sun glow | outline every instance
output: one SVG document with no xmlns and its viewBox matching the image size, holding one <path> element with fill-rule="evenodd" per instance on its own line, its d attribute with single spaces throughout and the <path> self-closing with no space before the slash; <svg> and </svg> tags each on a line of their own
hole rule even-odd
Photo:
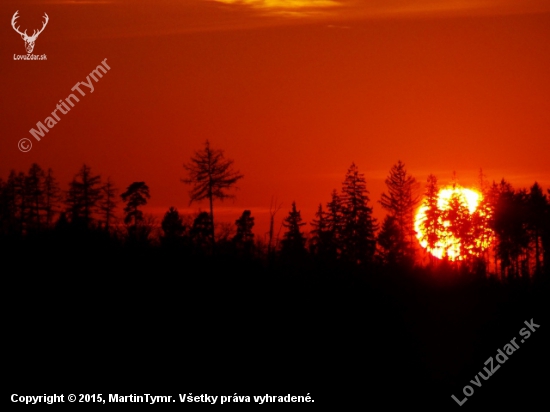
<svg viewBox="0 0 550 412">
<path fill-rule="evenodd" d="M 416 215 L 415 224 L 416 235 L 420 245 L 434 256 L 440 259 L 447 258 L 452 261 L 465 259 L 469 257 L 480 256 L 485 249 L 489 246 L 493 237 L 493 233 L 488 224 L 492 209 L 483 200 L 482 193 L 469 189 L 455 186 L 441 189 L 437 194 L 437 199 L 432 199 L 432 206 L 429 199 L 424 200 Z"/>
</svg>

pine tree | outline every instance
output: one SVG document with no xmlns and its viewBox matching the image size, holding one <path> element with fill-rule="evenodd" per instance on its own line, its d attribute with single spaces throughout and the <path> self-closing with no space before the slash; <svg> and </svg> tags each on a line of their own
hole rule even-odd
<svg viewBox="0 0 550 412">
<path fill-rule="evenodd" d="M 44 192 L 44 188 L 45 174 L 42 168 L 37 163 L 33 163 L 30 168 L 24 182 L 24 195 L 26 198 L 26 203 L 28 206 L 27 227 L 27 231 L 32 230 L 40 230 L 43 223 L 43 213 L 45 201 Z"/>
<path fill-rule="evenodd" d="M 296 208 L 296 203 L 292 202 L 292 208 L 288 215 L 283 222 L 283 226 L 287 229 L 283 237 L 281 244 L 281 255 L 292 258 L 301 258 L 306 254 L 305 243 L 305 238 L 300 228 L 306 224 L 302 222 L 301 213 Z"/>
<path fill-rule="evenodd" d="M 406 256 L 403 252 L 403 248 L 407 246 L 400 227 L 397 222 L 396 218 L 390 215 L 386 215 L 382 224 L 381 230 L 377 237 L 378 252 L 378 256 L 381 262 L 387 265 L 400 264 L 404 263 Z"/>
<path fill-rule="evenodd" d="M 80 170 L 70 183 L 68 193 L 67 191 L 65 202 L 67 206 L 67 210 L 72 224 L 80 225 L 85 228 L 89 228 L 93 220 L 93 215 L 97 212 L 98 204 L 101 199 L 101 179 L 99 175 L 92 175 L 91 168 L 84 164 Z"/>
<path fill-rule="evenodd" d="M 117 207 L 117 201 L 116 203 L 117 195 L 118 191 L 112 182 L 110 178 L 108 178 L 106 183 L 101 186 L 101 199 L 99 203 L 99 207 L 100 213 L 104 218 L 105 230 L 110 231 L 112 223 L 114 222 L 116 218 L 115 211 Z"/>
<path fill-rule="evenodd" d="M 369 199 L 366 187 L 366 182 L 363 174 L 359 172 L 356 165 L 353 162 L 345 177 L 342 188 L 341 205 L 342 203 L 342 257 L 346 260 L 355 263 L 363 263 L 372 261 L 376 246 L 375 235 L 377 228 L 376 220 L 372 216 L 372 208 L 368 206 Z"/>
<path fill-rule="evenodd" d="M 53 222 L 54 216 L 58 207 L 58 204 L 61 199 L 61 192 L 58 184 L 54 176 L 51 168 L 49 168 L 46 174 L 44 182 L 44 205 L 46 225 L 49 229 L 53 226 Z"/>
<path fill-rule="evenodd" d="M 327 241 L 329 252 L 329 256 L 336 258 L 340 257 L 343 248 L 342 241 L 343 220 L 342 203 L 340 196 L 336 190 L 334 189 L 331 194 L 331 201 L 327 203 L 327 212 L 326 216 L 327 230 L 329 234 Z"/>
<path fill-rule="evenodd" d="M 502 278 L 507 277 L 515 277 L 520 275 L 520 257 L 528 246 L 529 240 L 525 227 L 527 226 L 527 215 L 526 211 L 527 197 L 527 193 L 523 190 L 514 190 L 509 182 L 502 179 L 499 185 L 493 184 L 493 194 L 492 196 L 494 213 L 492 221 L 492 226 L 495 232 L 496 238 L 495 257 L 500 265 L 500 273 Z"/>
<path fill-rule="evenodd" d="M 26 196 L 25 182 L 26 178 L 25 174 L 22 172 L 17 173 L 13 170 L 8 178 L 9 194 L 11 198 L 11 202 L 13 206 L 14 214 L 14 226 L 18 234 L 22 235 L 26 234 L 28 225 L 29 207 L 28 196 Z"/>
<path fill-rule="evenodd" d="M 440 243 L 440 234 L 442 233 L 443 229 L 441 217 L 441 212 L 438 205 L 439 193 L 439 189 L 436 176 L 430 174 L 427 179 L 427 181 L 422 208 L 424 216 L 423 220 L 419 222 L 419 225 L 417 229 L 423 237 L 422 240 L 422 245 L 429 251 L 433 251 Z M 433 256 L 431 253 L 430 256 L 431 261 L 433 264 Z"/>
<path fill-rule="evenodd" d="M 16 187 L 17 183 L 17 175 L 15 170 L 11 170 L 7 180 L 2 186 L 2 213 L 0 214 L 0 218 L 2 221 L 2 232 L 7 235 L 23 234 L 22 233 L 21 225 L 18 216 L 18 205 L 19 201 Z"/>
<path fill-rule="evenodd" d="M 191 240 L 197 252 L 206 254 L 210 252 L 212 246 L 211 237 L 213 230 L 211 216 L 208 212 L 200 212 L 194 220 L 190 232 Z"/>
<path fill-rule="evenodd" d="M 401 249 L 397 249 L 395 244 L 392 248 L 393 252 L 396 253 L 396 258 L 402 261 L 406 259 L 412 263 L 414 260 L 415 245 L 414 238 L 414 211 L 420 199 L 415 194 L 417 186 L 416 179 L 408 174 L 403 163 L 399 160 L 391 169 L 388 177 L 385 181 L 388 189 L 388 194 L 383 193 L 380 202 L 383 208 L 387 210 L 390 216 L 394 218 L 391 225 L 396 225 L 401 235 L 396 239 L 399 243 Z"/>
<path fill-rule="evenodd" d="M 459 192 L 453 192 L 449 200 L 447 208 L 441 212 L 441 217 L 444 227 L 442 232 L 443 242 L 445 244 L 444 257 L 453 260 L 459 257 L 463 259 L 470 256 L 473 241 L 472 232 L 472 223 L 470 217 L 470 213 L 467 204 Z"/>
<path fill-rule="evenodd" d="M 548 206 L 548 201 L 539 184 L 535 182 L 529 191 L 527 202 L 528 214 L 527 225 L 530 241 L 533 246 L 535 257 L 535 273 L 540 274 L 542 267 L 542 244 Z"/>
<path fill-rule="evenodd" d="M 145 182 L 134 182 L 129 185 L 125 192 L 121 194 L 121 198 L 126 204 L 124 211 L 126 214 L 124 219 L 124 223 L 130 226 L 137 227 L 143 220 L 143 213 L 139 208 L 147 204 L 148 199 L 150 198 L 149 189 Z"/>
<path fill-rule="evenodd" d="M 185 230 L 185 226 L 183 224 L 183 220 L 178 211 L 175 207 L 170 207 L 168 211 L 165 214 L 163 219 L 161 223 L 161 227 L 164 233 L 164 238 L 169 239 L 174 239 L 182 236 Z"/>
<path fill-rule="evenodd" d="M 310 247 L 310 251 L 314 256 L 326 257 L 326 252 L 330 235 L 326 214 L 326 212 L 324 212 L 321 204 L 320 203 L 314 218 L 311 223 L 312 228 L 311 232 Z"/>
<path fill-rule="evenodd" d="M 161 223 L 161 227 L 163 232 L 163 236 L 161 236 L 161 244 L 165 247 L 186 246 L 188 238 L 186 235 L 187 227 L 184 225 L 183 220 L 178 211 L 175 207 L 170 207 L 165 214 Z"/>
<path fill-rule="evenodd" d="M 13 202 L 10 195 L 10 187 L 9 182 L 5 182 L 0 178 L 0 235 L 8 235 L 13 234 L 14 212 Z"/>
<path fill-rule="evenodd" d="M 147 204 L 148 199 L 150 198 L 149 189 L 145 182 L 134 182 L 129 185 L 125 192 L 121 194 L 121 198 L 126 204 L 124 211 L 125 213 L 124 222 L 127 228 L 129 241 L 143 244 L 147 243 L 149 234 L 151 229 L 150 225 L 146 224 L 142 210 L 140 210 L 141 207 Z"/>
<path fill-rule="evenodd" d="M 240 218 L 235 221 L 237 231 L 235 235 L 232 240 L 236 244 L 238 248 L 243 250 L 249 253 L 253 247 L 254 243 L 254 234 L 252 231 L 254 224 L 254 217 L 251 216 L 251 210 L 244 210 Z"/>
</svg>

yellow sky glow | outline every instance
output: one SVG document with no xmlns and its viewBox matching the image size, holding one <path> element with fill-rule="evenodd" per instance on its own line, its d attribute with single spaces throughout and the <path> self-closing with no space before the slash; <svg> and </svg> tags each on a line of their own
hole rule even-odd
<svg viewBox="0 0 550 412">
<path fill-rule="evenodd" d="M 351 0 L 209 0 L 220 3 L 239 6 L 246 6 L 259 11 L 266 15 L 311 16 L 324 12 L 329 12 L 334 17 L 346 18 L 396 16 L 427 14 L 470 13 L 490 13 L 545 12 L 550 11 L 550 3 L 546 0 L 525 0 L 521 2 L 514 0 L 451 0 L 443 2 L 439 0 L 411 0 L 407 1 L 399 0 L 367 0 L 363 1 Z M 340 11 L 334 14 L 337 9 Z"/>
<path fill-rule="evenodd" d="M 282 14 L 290 16 L 303 16 L 317 13 L 321 10 L 340 5 L 339 2 L 332 0 L 213 0 L 225 4 L 243 5 L 272 14 Z"/>
</svg>

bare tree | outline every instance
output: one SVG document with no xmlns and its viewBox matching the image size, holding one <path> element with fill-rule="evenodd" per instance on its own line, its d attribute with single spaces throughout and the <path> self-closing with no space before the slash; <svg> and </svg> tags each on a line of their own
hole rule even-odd
<svg viewBox="0 0 550 412">
<path fill-rule="evenodd" d="M 211 225 L 212 229 L 211 237 L 214 243 L 213 199 L 218 199 L 223 200 L 227 198 L 233 198 L 234 196 L 227 193 L 227 190 L 233 187 L 237 181 L 243 177 L 240 172 L 233 170 L 233 160 L 225 159 L 222 150 L 212 150 L 207 139 L 204 149 L 196 152 L 189 163 L 182 165 L 189 173 L 188 179 L 181 179 L 182 182 L 193 186 L 189 193 L 190 197 L 190 204 L 195 201 L 199 201 L 205 199 L 209 200 Z"/>
<path fill-rule="evenodd" d="M 274 232 L 274 218 L 276 213 L 281 209 L 282 205 L 282 203 L 277 206 L 277 204 L 276 206 L 277 200 L 272 198 L 271 200 L 269 214 L 270 212 L 270 224 L 269 237 L 268 246 L 267 251 L 268 249 L 268 255 L 271 255 L 272 249 L 272 243 Z"/>
</svg>

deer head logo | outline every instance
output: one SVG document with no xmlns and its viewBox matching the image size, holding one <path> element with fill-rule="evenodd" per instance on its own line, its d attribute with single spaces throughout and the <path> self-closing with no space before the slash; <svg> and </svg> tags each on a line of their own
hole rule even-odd
<svg viewBox="0 0 550 412">
<path fill-rule="evenodd" d="M 13 28 L 17 33 L 21 35 L 22 38 L 25 42 L 25 47 L 28 54 L 31 54 L 33 51 L 36 39 L 46 26 L 49 20 L 48 14 L 44 13 L 45 22 L 40 30 L 34 30 L 33 35 L 29 37 L 26 32 L 19 31 L 19 26 L 17 27 L 15 26 L 16 20 L 19 16 L 17 10 L 13 15 L 11 23 Z"/>
</svg>

